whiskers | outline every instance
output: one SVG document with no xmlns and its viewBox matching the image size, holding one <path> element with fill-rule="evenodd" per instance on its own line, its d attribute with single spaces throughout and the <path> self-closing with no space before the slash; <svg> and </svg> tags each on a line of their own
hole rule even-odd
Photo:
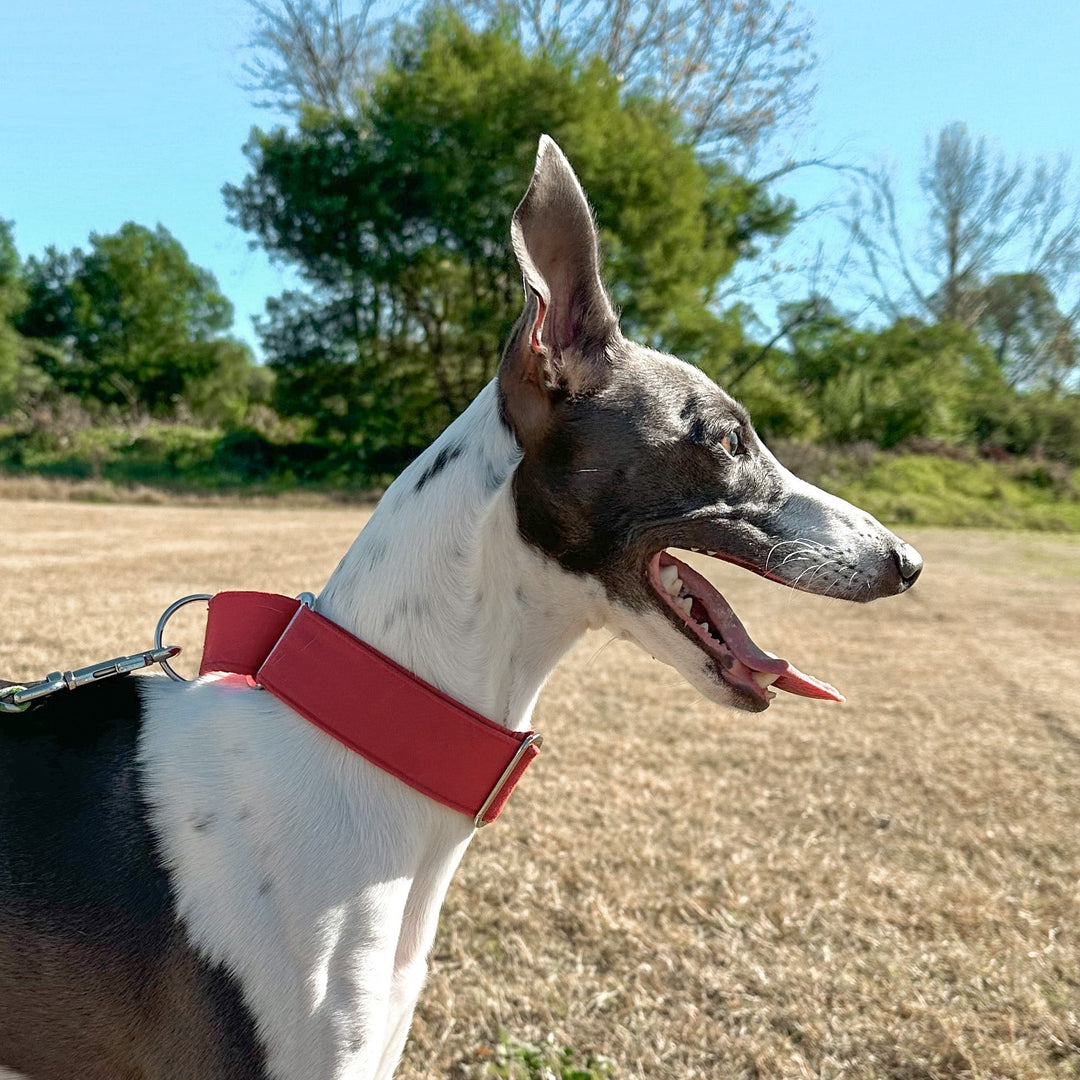
<svg viewBox="0 0 1080 1080">
<path fill-rule="evenodd" d="M 586 666 L 591 667 L 604 651 L 606 651 L 610 645 L 620 640 L 618 636 L 613 634 L 598 647 L 588 660 Z"/>
<path fill-rule="evenodd" d="M 832 575 L 832 579 L 819 595 L 830 596 L 843 582 L 842 576 L 837 573 L 838 563 L 835 550 L 809 538 L 800 537 L 776 542 L 770 550 L 765 562 L 765 571 L 776 574 L 786 567 L 782 580 L 794 590 L 815 591 L 814 584 L 821 575 L 828 573 Z M 845 589 L 850 590 L 858 573 L 856 568 L 846 583 Z M 799 571 L 799 564 L 808 564 Z M 788 576 L 798 570 L 793 579 Z"/>
<path fill-rule="evenodd" d="M 808 538 L 797 538 L 788 540 L 779 541 L 772 546 L 766 558 L 764 568 L 766 573 L 775 567 L 780 567 L 793 560 L 803 560 L 814 557 L 819 557 L 825 552 L 830 551 L 825 546 Z M 790 546 L 792 550 L 783 554 L 774 565 L 773 558 L 782 547 Z"/>
</svg>

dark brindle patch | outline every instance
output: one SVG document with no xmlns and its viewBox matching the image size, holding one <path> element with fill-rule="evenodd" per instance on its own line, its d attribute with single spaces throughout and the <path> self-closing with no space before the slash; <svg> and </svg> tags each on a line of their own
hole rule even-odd
<svg viewBox="0 0 1080 1080">
<path fill-rule="evenodd" d="M 645 349 L 622 340 L 617 361 L 611 365 L 608 385 L 594 395 L 558 401 L 543 443 L 527 451 L 514 479 L 519 524 L 524 538 L 558 560 L 565 569 L 597 576 L 612 595 L 635 606 L 653 603 L 644 575 L 645 562 L 656 550 L 668 546 L 721 548 L 734 554 L 761 542 L 757 525 L 782 485 L 755 451 L 760 445 L 744 409 L 719 389 Z M 720 437 L 737 429 L 743 451 L 733 460 L 720 445 Z M 703 526 L 709 523 L 707 546 Z"/>
</svg>

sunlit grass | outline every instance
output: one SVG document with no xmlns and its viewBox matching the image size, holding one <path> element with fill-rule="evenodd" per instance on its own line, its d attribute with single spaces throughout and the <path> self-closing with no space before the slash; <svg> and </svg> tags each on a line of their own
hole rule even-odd
<svg viewBox="0 0 1080 1080">
<path fill-rule="evenodd" d="M 911 594 L 865 606 L 791 593 L 728 566 L 707 567 L 760 644 L 843 689 L 846 706 L 782 697 L 763 715 L 734 714 L 705 702 L 674 673 L 625 643 L 592 633 L 571 652 L 542 693 L 533 723 L 546 737 L 544 749 L 497 825 L 480 833 L 450 889 L 427 981 L 399 1078 L 572 1077 L 665 1080 L 1063 1080 L 1080 1076 L 1080 616 L 1080 537 L 922 529 L 906 535 L 926 556 L 925 574 Z M 0 677 L 26 678 L 148 646 L 161 608 L 179 595 L 227 587 L 293 592 L 320 587 L 364 520 L 357 508 L 112 506 L 39 501 L 0 502 Z M 180 642 L 194 646 L 196 631 L 179 625 Z"/>
</svg>

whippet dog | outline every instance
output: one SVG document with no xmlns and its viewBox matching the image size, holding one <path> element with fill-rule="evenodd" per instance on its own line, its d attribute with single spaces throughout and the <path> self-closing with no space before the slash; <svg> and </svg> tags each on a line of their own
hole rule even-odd
<svg viewBox="0 0 1080 1080">
<path fill-rule="evenodd" d="M 474 832 L 474 820 L 427 797 L 333 739 L 272 694 L 211 675 L 184 686 L 154 677 L 123 677 L 55 698 L 24 715 L 0 718 L 0 1064 L 39 1080 L 387 1080 L 395 1071 L 422 983 L 444 892 Z M 836 698 L 833 690 L 757 647 L 719 591 L 667 549 L 703 552 L 797 588 L 859 602 L 905 592 L 922 569 L 918 554 L 866 513 L 793 477 L 759 440 L 744 409 L 693 366 L 626 340 L 601 281 L 597 235 L 585 195 L 561 150 L 545 136 L 530 185 L 511 222 L 512 244 L 524 281 L 524 311 L 510 334 L 497 376 L 434 444 L 397 478 L 315 602 L 316 611 L 465 706 L 511 731 L 526 730 L 539 690 L 559 659 L 584 630 L 605 627 L 675 668 L 709 700 L 741 710 L 763 711 L 778 691 Z M 384 723 L 408 727 L 411 717 L 390 709 Z"/>
</svg>

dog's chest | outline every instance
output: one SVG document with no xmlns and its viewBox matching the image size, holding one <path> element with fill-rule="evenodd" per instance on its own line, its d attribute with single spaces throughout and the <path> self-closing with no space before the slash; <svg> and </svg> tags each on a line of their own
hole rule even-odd
<svg viewBox="0 0 1080 1080">
<path fill-rule="evenodd" d="M 171 878 L 179 914 L 198 952 L 235 973 L 266 1042 L 269 1062 L 279 1080 L 338 1075 L 345 1059 L 379 1045 L 376 1011 L 365 996 L 385 992 L 388 973 L 420 962 L 431 943 L 442 895 L 472 830 L 467 819 L 429 801 L 303 721 L 267 693 L 211 682 L 183 687 L 153 681 L 141 749 L 152 819 Z"/>
</svg>

